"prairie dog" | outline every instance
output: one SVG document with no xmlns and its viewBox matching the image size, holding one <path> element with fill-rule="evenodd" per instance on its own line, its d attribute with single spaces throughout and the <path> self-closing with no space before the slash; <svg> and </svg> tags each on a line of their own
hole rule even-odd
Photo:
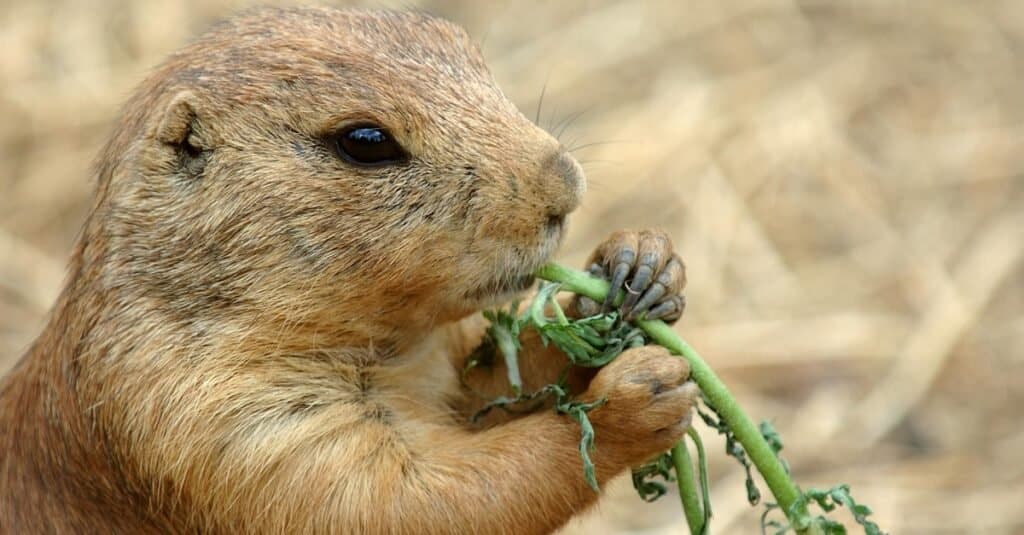
<svg viewBox="0 0 1024 535">
<path fill-rule="evenodd" d="M 458 369 L 483 336 L 478 310 L 509 301 L 529 289 L 533 271 L 551 257 L 586 187 L 580 165 L 548 134 L 530 122 L 502 95 L 468 36 L 455 25 L 423 14 L 302 8 L 254 10 L 221 24 L 159 65 L 132 96 L 98 162 L 95 199 L 71 259 L 66 285 L 42 334 L 0 386 L 0 530 L 13 533 L 545 533 L 556 529 L 597 498 L 582 479 L 576 423 L 546 411 L 478 427 L 467 423 L 475 403 L 459 380 Z M 669 447 L 684 433 L 695 392 L 685 362 L 656 347 L 630 350 L 583 383 L 580 398 L 609 400 L 591 415 L 599 437 L 593 457 L 601 482 Z M 683 267 L 664 234 L 646 231 L 617 233 L 596 249 L 590 268 L 636 294 L 630 307 L 673 319 L 682 311 Z M 566 364 L 558 352 L 526 338 L 522 352 L 527 385 L 551 382 Z M 496 395 L 507 389 L 500 366 L 471 373 L 469 387 Z M 574 308 L 598 306 L 580 299 Z"/>
</svg>

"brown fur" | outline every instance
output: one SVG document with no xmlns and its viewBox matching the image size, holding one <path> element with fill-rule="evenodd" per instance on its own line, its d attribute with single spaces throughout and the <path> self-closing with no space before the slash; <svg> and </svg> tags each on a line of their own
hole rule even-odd
<svg viewBox="0 0 1024 535">
<path fill-rule="evenodd" d="M 96 198 L 71 260 L 66 286 L 41 336 L 0 387 L 0 531 L 12 533 L 138 533 L 143 532 L 542 533 L 555 529 L 596 499 L 581 478 L 577 424 L 548 411 L 479 429 L 465 423 L 475 405 L 459 384 L 457 368 L 482 337 L 478 310 L 514 298 L 518 281 L 549 258 L 562 232 L 556 220 L 576 207 L 583 189 L 582 172 L 555 140 L 526 120 L 498 90 L 468 36 L 450 23 L 418 14 L 298 9 L 254 11 L 219 26 L 167 60 L 137 89 L 99 161 Z M 683 430 L 692 389 L 682 385 L 686 364 L 654 348 L 630 351 L 596 376 L 585 396 L 610 400 L 593 415 L 599 438 L 595 459 L 601 482 L 669 446 Z M 407 164 L 369 169 L 350 166 L 327 151 L 323 137 L 355 119 L 385 124 L 413 157 Z M 552 381 L 565 361 L 533 339 L 524 344 L 528 384 Z M 506 390 L 500 367 L 474 371 L 472 388 L 494 394 Z"/>
</svg>

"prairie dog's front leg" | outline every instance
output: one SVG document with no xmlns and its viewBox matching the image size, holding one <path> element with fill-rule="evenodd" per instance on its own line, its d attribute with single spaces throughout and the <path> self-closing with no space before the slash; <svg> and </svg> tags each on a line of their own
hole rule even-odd
<svg viewBox="0 0 1024 535">
<path fill-rule="evenodd" d="M 259 511 L 235 511 L 245 517 L 245 527 L 258 532 L 431 533 L 539 534 L 552 532 L 590 504 L 598 497 L 585 483 L 578 451 L 579 427 L 573 420 L 550 412 L 541 412 L 477 432 L 425 420 L 345 418 L 341 414 L 325 415 L 277 429 L 275 441 L 287 439 L 288 447 L 274 448 L 275 458 L 264 458 L 265 450 L 253 450 L 254 458 L 231 457 L 239 461 L 208 475 L 236 483 L 231 492 L 248 494 Z M 592 457 L 600 483 L 670 447 L 687 430 L 690 410 L 697 390 L 689 381 L 687 364 L 657 347 L 632 349 L 598 373 L 583 399 L 605 398 L 608 402 L 590 413 L 597 439 Z M 255 478 L 251 462 L 263 470 Z"/>
</svg>

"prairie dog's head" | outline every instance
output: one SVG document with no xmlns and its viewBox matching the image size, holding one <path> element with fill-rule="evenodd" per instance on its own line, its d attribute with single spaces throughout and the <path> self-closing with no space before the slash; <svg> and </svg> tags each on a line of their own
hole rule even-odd
<svg viewBox="0 0 1024 535">
<path fill-rule="evenodd" d="M 578 204 L 586 183 L 579 166 L 553 138 L 522 115 L 496 86 L 479 52 L 464 31 L 449 22 L 420 14 L 303 8 L 256 10 L 222 24 L 174 55 L 151 75 L 128 105 L 118 133 L 101 158 L 99 211 L 109 215 L 99 232 L 109 238 L 106 278 L 143 300 L 186 319 L 256 316 L 320 335 L 331 330 L 374 337 L 401 326 L 454 319 L 523 291 L 532 280 L 531 272 L 549 259 L 563 234 L 565 218 Z"/>
</svg>

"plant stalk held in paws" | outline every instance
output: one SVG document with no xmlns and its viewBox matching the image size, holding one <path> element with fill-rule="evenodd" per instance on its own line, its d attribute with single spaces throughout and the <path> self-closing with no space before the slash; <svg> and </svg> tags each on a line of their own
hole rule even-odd
<svg viewBox="0 0 1024 535">
<path fill-rule="evenodd" d="M 699 386 L 710 412 L 698 411 L 703 420 L 726 436 L 727 452 L 742 462 L 747 470 L 748 498 L 753 505 L 759 501 L 760 495 L 750 476 L 750 465 L 756 468 L 767 484 L 776 502 L 767 504 L 761 527 L 777 535 L 793 530 L 799 534 L 846 534 L 844 526 L 823 516 L 812 516 L 808 508 L 813 503 L 827 513 L 839 505 L 848 507 L 867 535 L 882 535 L 880 528 L 868 519 L 870 509 L 854 501 L 846 484 L 827 489 L 802 491 L 791 479 L 788 468 L 778 454 L 782 447 L 781 439 L 768 423 L 756 426 L 738 404 L 724 384 L 696 351 L 662 321 L 640 319 L 630 322 L 622 321 L 613 313 L 574 320 L 567 319 L 553 297 L 558 290 L 567 290 L 602 303 L 609 290 L 609 283 L 583 272 L 550 263 L 537 271 L 537 276 L 555 284 L 544 284 L 527 310 L 518 317 L 515 310 L 488 313 L 488 318 L 492 323 L 489 335 L 507 361 L 515 398 L 493 400 L 485 410 L 551 396 L 555 397 L 555 409 L 580 423 L 582 431 L 580 449 L 587 481 L 596 490 L 589 450 L 593 447 L 594 432 L 586 414 L 601 403 L 585 404 L 573 401 L 563 385 L 550 385 L 532 393 L 522 392 L 515 361 L 516 339 L 523 328 L 535 328 L 545 343 L 554 343 L 575 366 L 598 367 L 605 365 L 626 349 L 653 341 L 689 361 L 692 380 Z M 666 492 L 664 485 L 650 479 L 655 476 L 676 480 L 691 534 L 709 533 L 710 508 L 704 449 L 697 434 L 692 429 L 688 435 L 697 447 L 701 481 L 696 482 L 691 458 L 683 441 L 653 463 L 634 470 L 634 485 L 644 499 L 653 500 Z M 767 519 L 767 515 L 778 508 L 785 516 L 785 522 Z M 555 318 L 547 318 L 544 310 L 550 306 L 554 310 Z M 615 302 L 620 303 L 624 296 L 618 295 Z"/>
</svg>

